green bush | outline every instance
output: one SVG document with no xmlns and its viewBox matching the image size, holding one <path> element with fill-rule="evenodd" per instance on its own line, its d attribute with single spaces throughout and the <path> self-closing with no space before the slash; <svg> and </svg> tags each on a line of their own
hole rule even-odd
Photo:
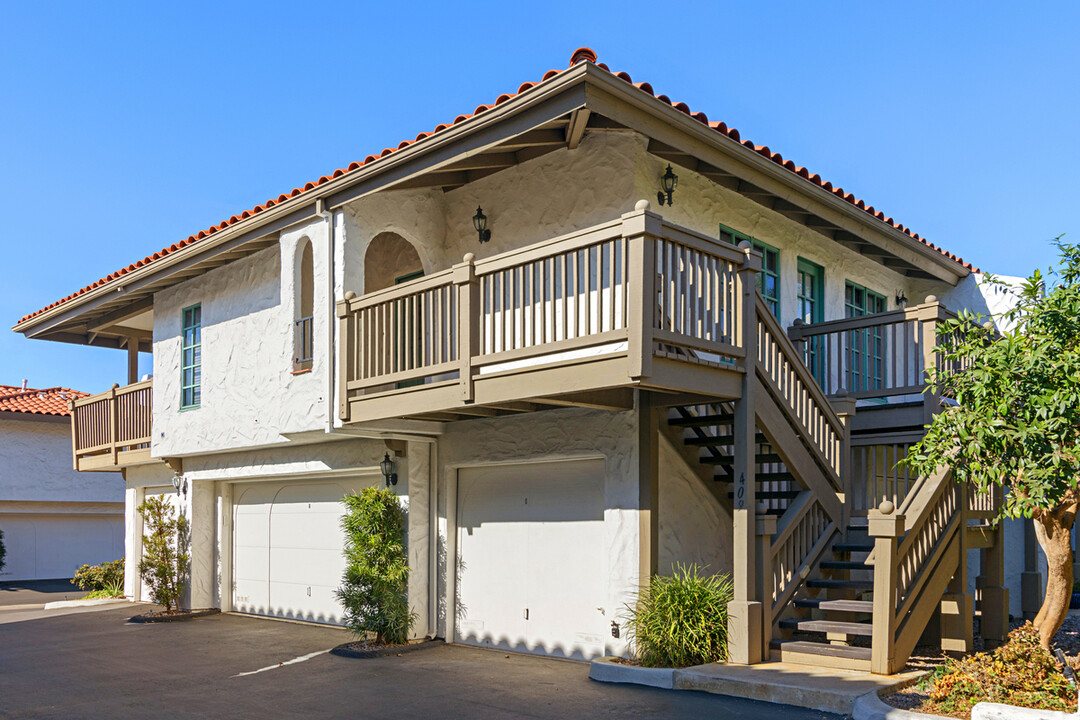
<svg viewBox="0 0 1080 720">
<path fill-rule="evenodd" d="M 975 704 L 982 701 L 1015 705 L 1023 707 L 1070 712 L 1076 707 L 1076 689 L 1070 685 L 1052 654 L 1041 646 L 1039 633 L 1030 622 L 1010 632 L 1008 642 L 996 649 L 992 654 L 980 653 L 962 658 L 949 660 L 934 670 L 920 685 L 919 689 L 929 693 L 929 702 L 919 708 L 920 712 L 941 712 L 951 714 L 967 714 Z"/>
<path fill-rule="evenodd" d="M 148 588 L 153 601 L 164 606 L 167 612 L 178 609 L 190 568 L 190 557 L 187 551 L 189 530 L 188 519 L 181 513 L 177 514 L 164 496 L 153 496 L 147 498 L 137 509 L 143 519 L 146 530 L 143 536 L 143 555 L 138 564 L 140 576 Z"/>
<path fill-rule="evenodd" d="M 3 532 L 4 531 L 0 530 L 0 571 L 2 571 L 5 566 L 6 562 L 5 558 L 6 556 L 6 550 L 3 541 Z"/>
<path fill-rule="evenodd" d="M 335 593 L 344 606 L 346 626 L 358 635 L 373 633 L 377 643 L 402 644 L 407 643 L 416 615 L 409 610 L 407 588 L 409 571 L 404 540 L 405 516 L 396 496 L 388 490 L 365 488 L 359 493 L 346 496 L 343 500 L 347 510 L 341 521 L 345 534 L 345 551 L 346 566 L 342 587 Z"/>
<path fill-rule="evenodd" d="M 119 560 L 103 563 L 99 565 L 92 565 L 84 564 L 76 571 L 73 583 L 82 590 L 93 591 L 101 591 L 112 586 L 118 585 L 123 589 L 125 567 L 123 557 Z"/>
<path fill-rule="evenodd" d="M 683 667 L 721 661 L 727 658 L 727 607 L 733 596 L 733 585 L 728 575 L 702 575 L 698 565 L 676 565 L 671 577 L 656 575 L 651 578 L 649 586 L 638 593 L 635 604 L 626 606 L 628 633 L 636 656 L 645 667 Z"/>
</svg>

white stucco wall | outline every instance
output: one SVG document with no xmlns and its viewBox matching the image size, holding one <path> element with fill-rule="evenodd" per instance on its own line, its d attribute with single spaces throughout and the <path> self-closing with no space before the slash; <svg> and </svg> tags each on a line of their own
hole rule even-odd
<svg viewBox="0 0 1080 720">
<path fill-rule="evenodd" d="M 72 465 L 71 427 L 68 421 L 59 422 L 11 419 L 0 419 L 0 501 L 61 502 L 124 502 L 124 480 L 117 472 L 76 472 Z"/>
<path fill-rule="evenodd" d="M 324 429 L 327 411 L 328 373 L 325 339 L 328 329 L 326 224 L 321 221 L 283 233 L 278 244 L 155 295 L 154 330 L 154 429 L 152 451 L 155 457 L 168 457 L 285 443 L 285 434 Z M 295 266 L 298 242 L 307 237 L 312 241 L 315 301 L 314 337 L 316 350 L 312 371 L 294 374 Z M 182 310 L 199 302 L 202 309 L 202 396 L 199 408 L 180 411 L 180 367 Z"/>
</svg>

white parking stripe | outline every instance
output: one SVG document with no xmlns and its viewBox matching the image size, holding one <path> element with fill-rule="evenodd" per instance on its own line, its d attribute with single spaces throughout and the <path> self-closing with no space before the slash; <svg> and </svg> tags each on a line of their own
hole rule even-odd
<svg viewBox="0 0 1080 720">
<path fill-rule="evenodd" d="M 311 653 L 283 662 L 256 670 L 237 674 L 231 677 L 242 677 L 256 674 L 288 665 L 299 663 L 329 652 L 333 648 Z"/>
</svg>

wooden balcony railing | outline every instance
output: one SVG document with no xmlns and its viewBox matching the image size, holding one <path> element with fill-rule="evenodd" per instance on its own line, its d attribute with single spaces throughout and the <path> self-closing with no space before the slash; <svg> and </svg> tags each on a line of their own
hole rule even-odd
<svg viewBox="0 0 1080 720">
<path fill-rule="evenodd" d="M 925 370 L 935 363 L 938 345 L 937 326 L 940 321 L 957 317 L 931 295 L 924 304 L 904 309 L 819 323 L 803 324 L 798 321 L 788 329 L 789 338 L 800 347 L 805 362 L 827 395 L 836 395 L 843 391 L 856 398 L 880 398 L 921 393 L 925 386 Z"/>
<path fill-rule="evenodd" d="M 75 400 L 70 403 L 72 419 L 73 458 L 75 470 L 114 470 L 122 467 L 150 462 L 150 450 L 152 419 L 152 380 L 146 380 L 123 387 L 115 386 L 104 393 Z"/>
<path fill-rule="evenodd" d="M 478 261 L 469 253 L 461 264 L 423 278 L 362 296 L 350 293 L 336 306 L 340 325 L 340 417 L 350 422 L 415 415 L 476 405 L 559 396 L 631 386 L 705 393 L 712 396 L 735 397 L 746 353 L 740 318 L 747 310 L 740 287 L 753 283 L 759 256 L 666 222 L 647 210 L 636 210 L 615 221 Z M 729 374 L 728 383 L 711 374 L 679 372 L 689 365 L 718 369 Z"/>
</svg>

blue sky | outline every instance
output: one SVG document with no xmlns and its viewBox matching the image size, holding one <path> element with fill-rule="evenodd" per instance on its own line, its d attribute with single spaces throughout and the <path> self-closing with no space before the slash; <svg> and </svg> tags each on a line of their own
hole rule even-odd
<svg viewBox="0 0 1080 720">
<path fill-rule="evenodd" d="M 1078 110 L 1080 106 L 1080 3 L 909 2 L 903 3 L 621 2 L 608 5 L 512 3 L 5 3 L 0 9 L 0 234 L 7 270 L 0 288 L 0 318 L 5 326 L 118 268 L 284 191 L 431 128 L 567 63 L 576 47 L 590 45 L 609 66 L 727 124 L 859 196 L 920 234 L 987 270 L 1018 276 L 1053 263 L 1052 237 L 1080 240 Z M 3 330 L 0 334 L 0 384 L 63 385 L 95 392 L 126 379 L 123 352 L 37 341 Z"/>
</svg>

